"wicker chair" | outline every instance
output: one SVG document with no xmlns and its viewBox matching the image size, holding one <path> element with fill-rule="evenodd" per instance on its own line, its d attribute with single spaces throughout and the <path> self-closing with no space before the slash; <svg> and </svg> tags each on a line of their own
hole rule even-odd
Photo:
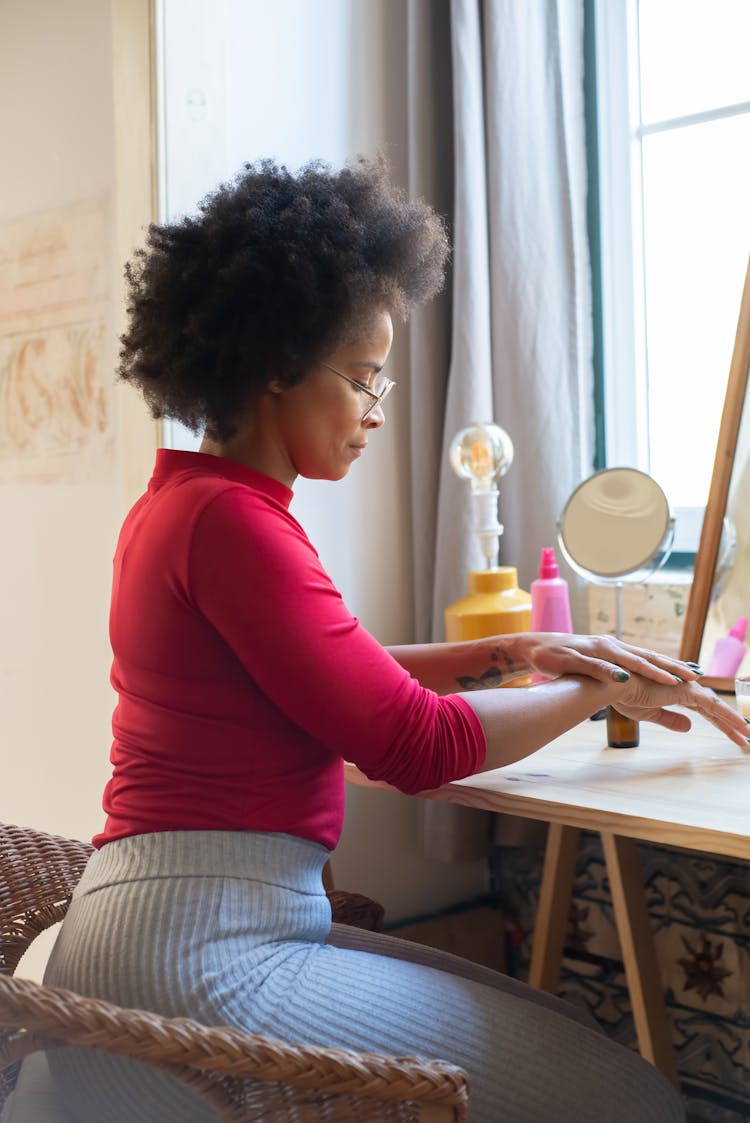
<svg viewBox="0 0 750 1123">
<path fill-rule="evenodd" d="M 208 1100 L 221 1123 L 308 1123 L 419 1121 L 458 1123 L 467 1119 L 467 1078 L 462 1069 L 441 1061 L 426 1061 L 291 1044 L 227 1028 L 203 1026 L 188 1019 L 170 1019 L 145 1011 L 128 1009 L 12 976 L 22 955 L 37 934 L 62 919 L 91 851 L 90 845 L 18 827 L 0 826 L 0 1111 L 14 1086 L 20 1059 L 29 1053 L 62 1045 L 93 1047 L 138 1060 L 168 1072 Z M 383 912 L 366 898 L 333 890 L 329 893 L 336 920 L 377 927 Z"/>
</svg>

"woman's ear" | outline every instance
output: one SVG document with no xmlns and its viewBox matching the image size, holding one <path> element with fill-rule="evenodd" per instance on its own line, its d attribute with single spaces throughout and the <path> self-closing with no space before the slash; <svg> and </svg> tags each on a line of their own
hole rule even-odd
<svg viewBox="0 0 750 1123">
<path fill-rule="evenodd" d="M 277 379 L 271 379 L 267 385 L 267 390 L 271 393 L 275 394 L 279 394 L 284 391 L 284 387 L 281 382 Z"/>
</svg>

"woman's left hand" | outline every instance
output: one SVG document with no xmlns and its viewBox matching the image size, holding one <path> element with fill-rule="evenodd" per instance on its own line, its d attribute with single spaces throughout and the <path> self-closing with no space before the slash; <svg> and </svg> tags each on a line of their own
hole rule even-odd
<svg viewBox="0 0 750 1123">
<path fill-rule="evenodd" d="M 688 682 L 697 680 L 700 676 L 694 664 L 688 664 L 650 650 L 622 642 L 610 636 L 572 635 L 561 633 L 523 633 L 513 637 L 518 645 L 518 657 L 532 670 L 549 678 L 567 674 L 583 675 L 604 682 L 622 680 L 622 672 L 637 674 L 662 684 L 672 684 L 676 680 Z"/>
<path fill-rule="evenodd" d="M 695 682 L 684 682 L 661 688 L 641 675 L 634 675 L 621 688 L 621 696 L 614 704 L 616 710 L 625 716 L 636 720 L 652 722 L 674 731 L 685 732 L 691 727 L 690 718 L 685 714 L 666 707 L 677 706 L 684 707 L 699 713 L 736 744 L 744 749 L 748 746 L 748 726 L 745 719 L 712 691 Z"/>
</svg>

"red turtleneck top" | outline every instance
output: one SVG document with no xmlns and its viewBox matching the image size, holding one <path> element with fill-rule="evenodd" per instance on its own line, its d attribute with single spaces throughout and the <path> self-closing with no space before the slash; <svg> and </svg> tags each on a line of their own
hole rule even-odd
<svg viewBox="0 0 750 1123">
<path fill-rule="evenodd" d="M 300 525 L 288 510 L 293 493 L 280 483 L 232 461 L 204 454 L 161 449 L 147 490 L 125 518 L 116 551 L 110 621 L 113 662 L 111 679 L 119 698 L 113 715 L 112 776 L 105 789 L 106 824 L 94 845 L 137 833 L 186 829 L 259 830 L 291 833 L 333 848 L 340 836 L 344 805 L 343 760 L 352 760 L 370 777 L 385 780 L 407 793 L 429 789 L 479 770 L 486 751 L 483 730 L 472 708 L 459 696 L 440 697 L 419 685 L 350 614 Z"/>
</svg>

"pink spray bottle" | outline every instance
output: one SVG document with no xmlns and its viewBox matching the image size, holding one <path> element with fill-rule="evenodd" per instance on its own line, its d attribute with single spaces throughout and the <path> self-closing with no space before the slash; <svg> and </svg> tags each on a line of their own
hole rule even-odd
<svg viewBox="0 0 750 1123">
<path fill-rule="evenodd" d="M 710 662 L 705 672 L 707 676 L 733 678 L 740 666 L 746 653 L 745 638 L 748 625 L 748 617 L 740 617 L 730 630 L 728 635 L 717 640 Z M 533 599 L 532 601 L 532 620 L 533 618 Z"/>
<path fill-rule="evenodd" d="M 554 547 L 542 548 L 538 577 L 532 583 L 530 588 L 531 600 L 531 610 L 530 631 L 573 633 L 567 581 L 560 577 Z M 548 680 L 544 675 L 533 673 L 531 680 L 534 685 Z"/>
<path fill-rule="evenodd" d="M 531 614 L 530 631 L 573 633 L 567 581 L 560 577 L 554 549 L 550 547 L 541 549 L 541 558 L 537 579 L 531 583 Z"/>
</svg>

